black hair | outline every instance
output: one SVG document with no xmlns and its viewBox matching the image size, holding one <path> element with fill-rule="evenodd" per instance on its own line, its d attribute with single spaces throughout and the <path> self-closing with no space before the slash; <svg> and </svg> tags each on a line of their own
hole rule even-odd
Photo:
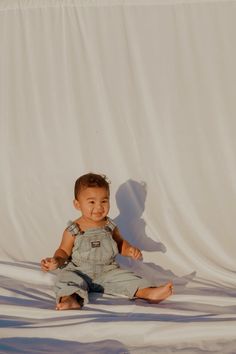
<svg viewBox="0 0 236 354">
<path fill-rule="evenodd" d="M 108 192 L 109 193 L 110 191 L 109 186 L 109 182 L 106 176 L 104 175 L 97 174 L 93 173 L 90 173 L 83 175 L 78 178 L 75 183 L 74 190 L 74 196 L 76 200 L 81 190 L 86 188 L 93 187 L 105 188 Z"/>
</svg>

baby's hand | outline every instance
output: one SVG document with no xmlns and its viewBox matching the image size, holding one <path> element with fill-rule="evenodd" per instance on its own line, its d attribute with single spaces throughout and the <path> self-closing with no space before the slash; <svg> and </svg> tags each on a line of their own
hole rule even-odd
<svg viewBox="0 0 236 354">
<path fill-rule="evenodd" d="M 55 258 L 51 257 L 53 258 L 48 258 L 41 260 L 41 269 L 46 272 L 48 271 L 57 269 L 59 265 L 58 261 Z"/>
<path fill-rule="evenodd" d="M 142 254 L 141 252 L 138 248 L 131 246 L 130 245 L 127 251 L 127 256 L 128 256 L 136 260 L 142 260 L 143 256 L 142 258 Z"/>
</svg>

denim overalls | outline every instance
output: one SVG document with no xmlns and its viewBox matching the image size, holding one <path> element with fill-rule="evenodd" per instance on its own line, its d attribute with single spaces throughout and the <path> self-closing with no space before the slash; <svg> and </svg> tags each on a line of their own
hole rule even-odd
<svg viewBox="0 0 236 354">
<path fill-rule="evenodd" d="M 122 295 L 133 298 L 138 288 L 144 288 L 152 286 L 150 282 L 128 270 L 121 269 L 115 259 L 118 253 L 117 245 L 112 236 L 112 232 L 116 226 L 110 218 L 107 218 L 107 222 L 105 226 L 100 228 L 92 228 L 85 231 L 81 231 L 78 224 L 71 222 L 67 229 L 75 238 L 74 246 L 72 250 L 71 260 L 59 273 L 55 286 L 56 299 L 58 303 L 61 297 L 71 295 L 75 293 L 81 298 L 84 304 L 88 303 L 88 292 L 99 292 L 116 295 Z"/>
</svg>

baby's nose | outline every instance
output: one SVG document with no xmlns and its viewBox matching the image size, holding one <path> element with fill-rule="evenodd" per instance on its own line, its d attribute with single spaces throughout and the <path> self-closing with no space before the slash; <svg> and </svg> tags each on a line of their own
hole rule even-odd
<svg viewBox="0 0 236 354">
<path fill-rule="evenodd" d="M 103 205 L 102 204 L 98 204 L 97 206 L 97 210 L 102 210 L 103 209 Z"/>
</svg>

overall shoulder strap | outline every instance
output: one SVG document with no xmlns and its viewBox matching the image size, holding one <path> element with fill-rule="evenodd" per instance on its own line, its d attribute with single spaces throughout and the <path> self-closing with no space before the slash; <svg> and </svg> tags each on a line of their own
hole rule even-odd
<svg viewBox="0 0 236 354">
<path fill-rule="evenodd" d="M 81 234 L 81 232 L 80 228 L 78 224 L 72 221 L 69 221 L 66 230 L 72 234 L 73 236 L 77 236 Z"/>
<path fill-rule="evenodd" d="M 107 218 L 107 222 L 105 228 L 108 228 L 112 233 L 113 231 L 116 227 L 117 226 L 114 222 L 113 220 L 108 217 Z"/>
</svg>

